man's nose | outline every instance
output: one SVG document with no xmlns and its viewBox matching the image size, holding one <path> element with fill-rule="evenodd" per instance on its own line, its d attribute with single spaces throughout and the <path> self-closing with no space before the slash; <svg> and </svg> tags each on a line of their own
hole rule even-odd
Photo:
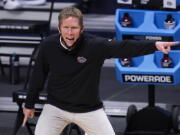
<svg viewBox="0 0 180 135">
<path fill-rule="evenodd" d="M 72 34 L 72 28 L 69 28 L 68 30 L 68 34 Z"/>
</svg>

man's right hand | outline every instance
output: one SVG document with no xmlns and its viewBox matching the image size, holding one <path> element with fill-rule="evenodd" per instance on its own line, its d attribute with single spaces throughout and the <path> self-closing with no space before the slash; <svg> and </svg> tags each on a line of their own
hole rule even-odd
<svg viewBox="0 0 180 135">
<path fill-rule="evenodd" d="M 23 108 L 24 119 L 23 120 L 22 127 L 24 127 L 28 119 L 29 118 L 33 118 L 35 113 L 35 109 L 33 109 Z"/>
</svg>

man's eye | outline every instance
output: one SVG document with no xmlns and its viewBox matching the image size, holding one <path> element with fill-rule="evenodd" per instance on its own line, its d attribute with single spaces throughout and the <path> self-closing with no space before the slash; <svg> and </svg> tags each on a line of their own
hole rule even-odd
<svg viewBox="0 0 180 135">
<path fill-rule="evenodd" d="M 77 30 L 79 28 L 77 27 L 63 27 L 63 29 L 72 30 Z"/>
<path fill-rule="evenodd" d="M 72 27 L 72 29 L 78 29 L 78 27 Z"/>
</svg>

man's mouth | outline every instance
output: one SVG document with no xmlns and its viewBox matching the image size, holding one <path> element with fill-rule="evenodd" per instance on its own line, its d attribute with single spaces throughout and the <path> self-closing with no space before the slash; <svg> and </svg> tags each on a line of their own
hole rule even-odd
<svg viewBox="0 0 180 135">
<path fill-rule="evenodd" d="M 75 38 L 70 38 L 66 37 L 66 40 L 73 41 L 74 39 Z"/>
</svg>

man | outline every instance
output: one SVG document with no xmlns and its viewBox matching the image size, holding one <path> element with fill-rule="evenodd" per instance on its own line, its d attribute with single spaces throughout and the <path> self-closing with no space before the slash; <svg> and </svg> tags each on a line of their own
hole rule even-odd
<svg viewBox="0 0 180 135">
<path fill-rule="evenodd" d="M 44 83 L 48 74 L 47 90 L 48 96 L 46 105 L 45 105 L 37 123 L 35 131 L 35 135 L 59 135 L 67 124 L 74 123 L 80 127 L 89 135 L 115 135 L 114 131 L 103 109 L 103 105 L 99 95 L 99 91 L 98 88 L 101 68 L 105 59 L 107 58 L 130 57 L 138 56 L 153 53 L 157 50 L 163 51 L 164 53 L 168 53 L 170 46 L 179 43 L 179 42 L 131 41 L 116 41 L 98 37 L 87 35 L 83 32 L 84 28 L 83 23 L 83 17 L 81 13 L 78 9 L 71 7 L 62 10 L 58 16 L 59 22 L 58 28 L 59 30 L 59 34 L 51 36 L 44 40 L 40 47 L 39 54 L 36 60 L 34 69 L 30 83 L 29 90 L 24 109 L 24 124 L 28 118 L 32 118 L 34 115 L 34 105 L 39 93 L 43 88 Z"/>
</svg>

